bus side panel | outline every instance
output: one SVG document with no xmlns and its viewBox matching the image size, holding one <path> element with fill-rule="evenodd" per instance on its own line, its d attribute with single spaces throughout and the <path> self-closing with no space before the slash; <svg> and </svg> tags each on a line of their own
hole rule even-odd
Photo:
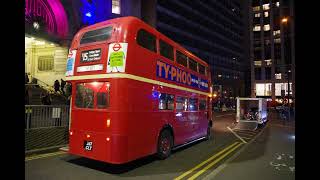
<svg viewBox="0 0 320 180">
<path fill-rule="evenodd" d="M 156 128 L 158 125 L 159 121 L 152 112 L 154 104 L 153 105 L 152 89 L 153 85 L 151 84 L 133 80 L 126 80 L 122 82 L 127 87 L 128 93 L 128 100 L 131 104 L 128 104 L 128 118 L 127 122 L 129 127 L 127 132 L 128 134 L 128 146 L 130 149 L 128 153 L 129 159 L 135 159 L 150 154 L 154 153 L 155 149 L 155 143 L 154 139 L 156 132 Z"/>
</svg>

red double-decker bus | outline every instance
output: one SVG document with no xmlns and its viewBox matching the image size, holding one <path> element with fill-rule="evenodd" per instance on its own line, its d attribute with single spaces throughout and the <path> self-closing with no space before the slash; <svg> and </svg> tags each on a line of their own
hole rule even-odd
<svg viewBox="0 0 320 180">
<path fill-rule="evenodd" d="M 123 17 L 105 21 L 81 29 L 75 36 L 71 45 L 67 62 L 66 80 L 72 84 L 72 92 L 70 126 L 69 147 L 69 153 L 114 164 L 122 164 L 149 155 L 155 154 L 161 159 L 167 158 L 173 149 L 194 141 L 210 137 L 212 111 L 211 110 L 211 79 L 208 64 L 191 53 L 184 48 L 142 21 L 134 17 Z"/>
</svg>

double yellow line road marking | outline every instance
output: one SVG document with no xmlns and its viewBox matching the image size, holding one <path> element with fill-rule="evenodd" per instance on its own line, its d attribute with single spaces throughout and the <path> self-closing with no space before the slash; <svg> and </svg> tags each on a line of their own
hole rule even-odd
<svg viewBox="0 0 320 180">
<path fill-rule="evenodd" d="M 202 169 L 195 174 L 191 176 L 188 180 L 192 180 L 196 178 L 202 174 L 211 167 L 218 163 L 219 162 L 228 155 L 234 151 L 240 146 L 245 143 L 239 142 L 235 142 L 219 152 L 212 156 L 208 159 L 199 164 L 193 168 L 182 174 L 174 179 L 175 180 L 180 180 L 193 172 L 203 166 L 204 166 Z M 208 163 L 210 162 L 212 162 L 211 163 L 205 166 L 204 165 Z M 218 159 L 215 159 L 216 158 Z M 212 161 L 213 160 L 215 161 Z"/>
<path fill-rule="evenodd" d="M 26 156 L 25 161 L 30 161 L 31 160 L 43 158 L 57 155 L 64 154 L 67 152 L 60 151 L 58 152 L 50 153 L 33 156 L 27 157 Z"/>
</svg>

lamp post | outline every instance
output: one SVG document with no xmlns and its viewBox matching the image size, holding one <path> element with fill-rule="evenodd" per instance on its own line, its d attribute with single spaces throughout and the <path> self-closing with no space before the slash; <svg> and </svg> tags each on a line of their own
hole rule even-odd
<svg viewBox="0 0 320 180">
<path fill-rule="evenodd" d="M 287 66 L 287 83 L 288 91 L 287 96 L 288 96 L 287 98 L 288 102 L 287 106 L 288 112 L 288 118 L 290 121 L 290 114 L 291 110 L 290 101 L 290 78 L 291 68 L 291 64 L 289 63 L 285 66 Z M 287 36 L 288 31 L 287 31 L 288 17 L 283 17 L 281 20 L 281 25 L 282 23 L 284 27 L 283 28 L 283 32 L 281 33 L 284 33 L 284 39 L 286 39 L 285 36 Z M 284 55 L 286 61 L 287 59 L 288 56 L 285 53 Z M 286 44 L 284 44 L 284 48 L 286 48 Z"/>
<path fill-rule="evenodd" d="M 290 102 L 290 74 L 291 70 L 289 69 L 287 72 L 288 87 L 288 105 L 287 103 L 288 109 L 288 120 L 290 120 L 291 109 Z"/>
</svg>

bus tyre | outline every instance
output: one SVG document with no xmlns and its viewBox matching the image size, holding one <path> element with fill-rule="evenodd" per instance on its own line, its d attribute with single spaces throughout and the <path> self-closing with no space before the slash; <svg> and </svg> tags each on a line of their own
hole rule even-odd
<svg viewBox="0 0 320 180">
<path fill-rule="evenodd" d="M 206 140 L 210 140 L 212 137 L 211 127 L 209 125 L 207 128 Z"/>
<path fill-rule="evenodd" d="M 163 130 L 160 135 L 159 137 L 157 151 L 157 157 L 160 159 L 165 159 L 170 156 L 173 144 L 173 139 L 171 134 L 169 130 Z"/>
</svg>

